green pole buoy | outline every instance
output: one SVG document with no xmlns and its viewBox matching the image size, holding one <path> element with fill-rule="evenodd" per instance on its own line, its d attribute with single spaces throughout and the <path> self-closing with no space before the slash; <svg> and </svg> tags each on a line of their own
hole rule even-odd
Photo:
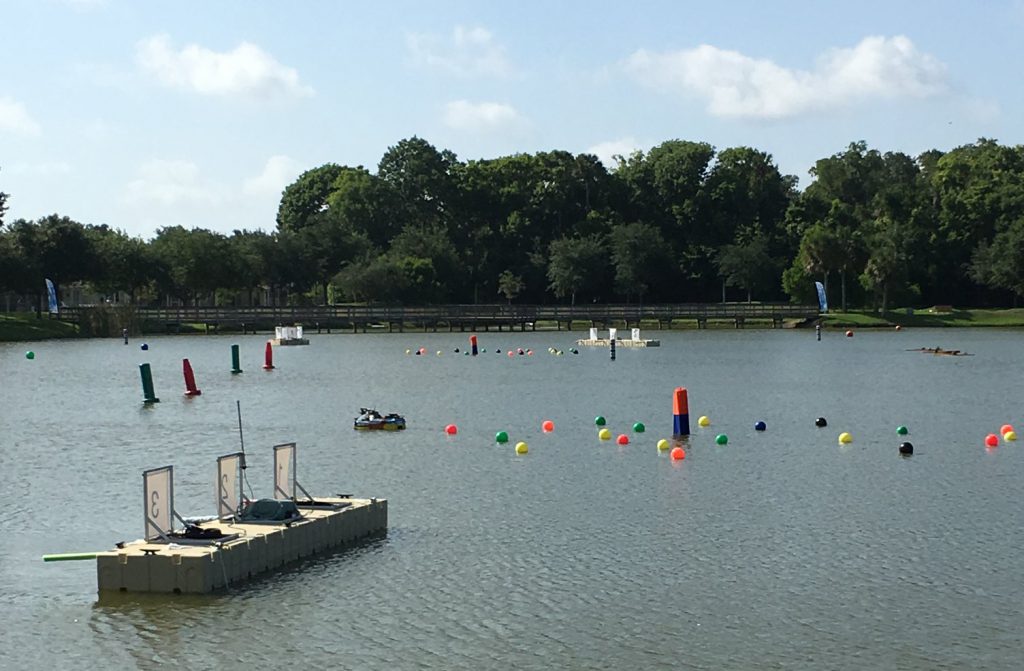
<svg viewBox="0 0 1024 671">
<path fill-rule="evenodd" d="M 231 347 L 232 363 L 232 367 L 231 374 L 238 374 L 243 372 L 240 367 L 239 358 L 239 345 L 234 343 Z"/>
<path fill-rule="evenodd" d="M 144 363 L 140 365 L 140 371 L 144 396 L 144 404 L 158 403 L 159 401 L 155 394 L 150 365 L 149 363 Z"/>
</svg>

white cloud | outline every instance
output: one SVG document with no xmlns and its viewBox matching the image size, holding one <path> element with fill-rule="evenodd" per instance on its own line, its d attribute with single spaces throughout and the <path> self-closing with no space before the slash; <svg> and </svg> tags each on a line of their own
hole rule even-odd
<svg viewBox="0 0 1024 671">
<path fill-rule="evenodd" d="M 143 70 L 155 76 L 162 83 L 172 87 L 210 95 L 244 95 L 260 98 L 312 96 L 314 89 L 300 82 L 297 71 L 278 62 L 269 54 L 253 44 L 244 41 L 229 52 L 216 52 L 195 44 L 188 45 L 175 51 L 166 35 L 158 35 L 140 41 L 137 46 L 136 60 Z"/>
<path fill-rule="evenodd" d="M 639 81 L 656 89 L 681 90 L 706 100 L 708 112 L 715 116 L 745 118 L 783 118 L 838 107 L 871 99 L 905 97 L 922 98 L 936 95 L 946 91 L 946 67 L 931 55 L 919 52 L 906 36 L 865 38 L 853 48 L 832 49 L 820 57 L 812 71 L 785 68 L 769 60 L 753 58 L 738 52 L 705 45 L 689 50 L 660 53 L 638 50 L 625 61 L 625 69 Z"/>
<path fill-rule="evenodd" d="M 34 136 L 40 134 L 41 130 L 39 125 L 28 113 L 21 103 L 9 98 L 0 98 L 0 132 L 6 131 L 18 134 Z"/>
<path fill-rule="evenodd" d="M 601 142 L 586 149 L 584 153 L 592 154 L 598 157 L 607 169 L 611 170 L 618 167 L 618 163 L 615 157 L 620 156 L 627 159 L 634 151 L 642 150 L 641 145 L 631 136 L 622 138 Z"/>
<path fill-rule="evenodd" d="M 517 111 L 510 105 L 492 102 L 473 103 L 465 100 L 457 100 L 448 103 L 445 107 L 444 116 L 444 121 L 450 128 L 463 131 L 482 132 L 508 129 L 522 124 L 523 120 Z"/>
<path fill-rule="evenodd" d="M 303 169 L 299 162 L 287 156 L 281 155 L 275 155 L 268 159 L 260 175 L 245 180 L 242 189 L 243 193 L 250 196 L 272 196 L 279 197 L 286 186 L 292 183 L 301 173 Z"/>
<path fill-rule="evenodd" d="M 153 204 L 166 207 L 180 205 L 205 204 L 216 204 L 222 200 L 220 195 L 200 181 L 200 172 L 198 166 L 189 161 L 155 159 L 141 165 L 139 177 L 128 184 L 125 199 L 130 204 Z"/>
<path fill-rule="evenodd" d="M 508 77 L 515 75 L 515 70 L 506 57 L 504 47 L 495 42 L 491 33 L 483 27 L 476 26 L 472 27 L 456 26 L 450 39 L 444 39 L 436 35 L 426 34 L 410 34 L 406 36 L 407 47 L 416 63 L 426 68 L 439 70 L 462 77 L 485 76 Z"/>
</svg>

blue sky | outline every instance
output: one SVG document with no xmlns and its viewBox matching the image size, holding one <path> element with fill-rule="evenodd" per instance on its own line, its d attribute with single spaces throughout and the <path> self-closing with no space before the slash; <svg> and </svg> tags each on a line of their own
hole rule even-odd
<svg viewBox="0 0 1024 671">
<path fill-rule="evenodd" d="M 629 2 L 562 1 L 472 2 L 131 2 L 119 0 L 0 0 L 0 190 L 10 194 L 8 218 L 36 218 L 55 212 L 89 224 L 106 224 L 149 239 L 160 226 L 179 224 L 227 232 L 240 228 L 273 230 L 280 191 L 304 170 L 329 162 L 375 168 L 382 154 L 401 139 L 417 135 L 465 160 L 555 149 L 594 153 L 605 160 L 672 139 L 707 141 L 719 149 L 745 144 L 771 153 L 782 170 L 806 183 L 812 163 L 859 139 L 883 151 L 947 150 L 986 136 L 1007 144 L 1024 144 L 1024 88 L 1019 70 L 1024 57 L 1024 0 L 981 2 Z"/>
</svg>

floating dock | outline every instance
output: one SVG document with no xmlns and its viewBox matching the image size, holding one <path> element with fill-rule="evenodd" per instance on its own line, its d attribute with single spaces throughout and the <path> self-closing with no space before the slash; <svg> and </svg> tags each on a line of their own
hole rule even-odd
<svg viewBox="0 0 1024 671">
<path fill-rule="evenodd" d="M 284 346 L 309 345 L 309 340 L 303 337 L 303 326 L 299 325 L 297 326 L 279 326 L 275 327 L 275 337 L 270 341 L 276 346 Z"/>
<path fill-rule="evenodd" d="M 600 347 L 609 348 L 614 339 L 616 347 L 635 348 L 660 347 L 660 340 L 642 339 L 640 336 L 640 328 L 632 328 L 630 339 L 621 339 L 616 337 L 617 329 L 613 328 L 609 329 L 609 338 L 601 338 L 598 337 L 596 328 L 590 328 L 589 338 L 577 340 L 576 344 L 581 346 Z"/>
<path fill-rule="evenodd" d="M 635 348 L 660 347 L 660 341 L 647 339 L 638 341 L 630 340 L 615 339 L 616 347 L 627 348 Z M 577 345 L 583 346 L 604 347 L 610 347 L 610 339 L 581 339 L 576 341 Z"/>
<path fill-rule="evenodd" d="M 200 545 L 137 540 L 115 550 L 96 554 L 98 587 L 100 591 L 117 591 L 194 594 L 211 592 L 280 568 L 297 560 L 342 547 L 371 536 L 385 534 L 387 527 L 387 501 L 383 499 L 354 499 L 320 498 L 316 507 L 298 506 L 302 517 L 294 521 L 277 523 L 214 521 L 202 523 L 203 530 L 217 529 L 231 540 L 207 541 Z"/>
<path fill-rule="evenodd" d="M 245 467 L 244 451 L 218 457 L 215 484 L 217 515 L 199 519 L 183 519 L 174 508 L 173 465 L 143 472 L 144 538 L 119 544 L 114 551 L 50 556 L 45 561 L 96 558 L 98 591 L 199 594 L 227 588 L 238 582 L 278 570 L 295 561 L 386 533 L 388 522 L 387 499 L 341 496 L 315 499 L 296 481 L 297 450 L 294 442 L 274 446 L 274 474 L 273 499 L 245 500 L 242 489 Z M 176 521 L 184 523 L 184 529 L 175 530 Z"/>
</svg>

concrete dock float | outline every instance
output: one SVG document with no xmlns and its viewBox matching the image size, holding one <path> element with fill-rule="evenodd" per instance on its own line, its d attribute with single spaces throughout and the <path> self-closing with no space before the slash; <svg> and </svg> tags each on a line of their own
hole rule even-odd
<svg viewBox="0 0 1024 671">
<path fill-rule="evenodd" d="M 616 346 L 622 348 L 635 348 L 660 347 L 660 340 L 649 340 L 615 339 Z M 576 341 L 577 345 L 584 346 L 599 347 L 610 348 L 610 339 L 581 339 Z"/>
<path fill-rule="evenodd" d="M 200 523 L 202 531 L 215 530 L 224 535 L 219 539 L 203 539 L 139 540 L 125 543 L 114 550 L 96 554 L 98 590 L 113 591 L 196 594 L 212 592 L 278 569 L 292 562 L 351 544 L 369 536 L 386 534 L 388 522 L 387 499 L 318 498 L 315 505 L 297 504 L 300 516 L 284 522 L 214 520 Z"/>
</svg>

